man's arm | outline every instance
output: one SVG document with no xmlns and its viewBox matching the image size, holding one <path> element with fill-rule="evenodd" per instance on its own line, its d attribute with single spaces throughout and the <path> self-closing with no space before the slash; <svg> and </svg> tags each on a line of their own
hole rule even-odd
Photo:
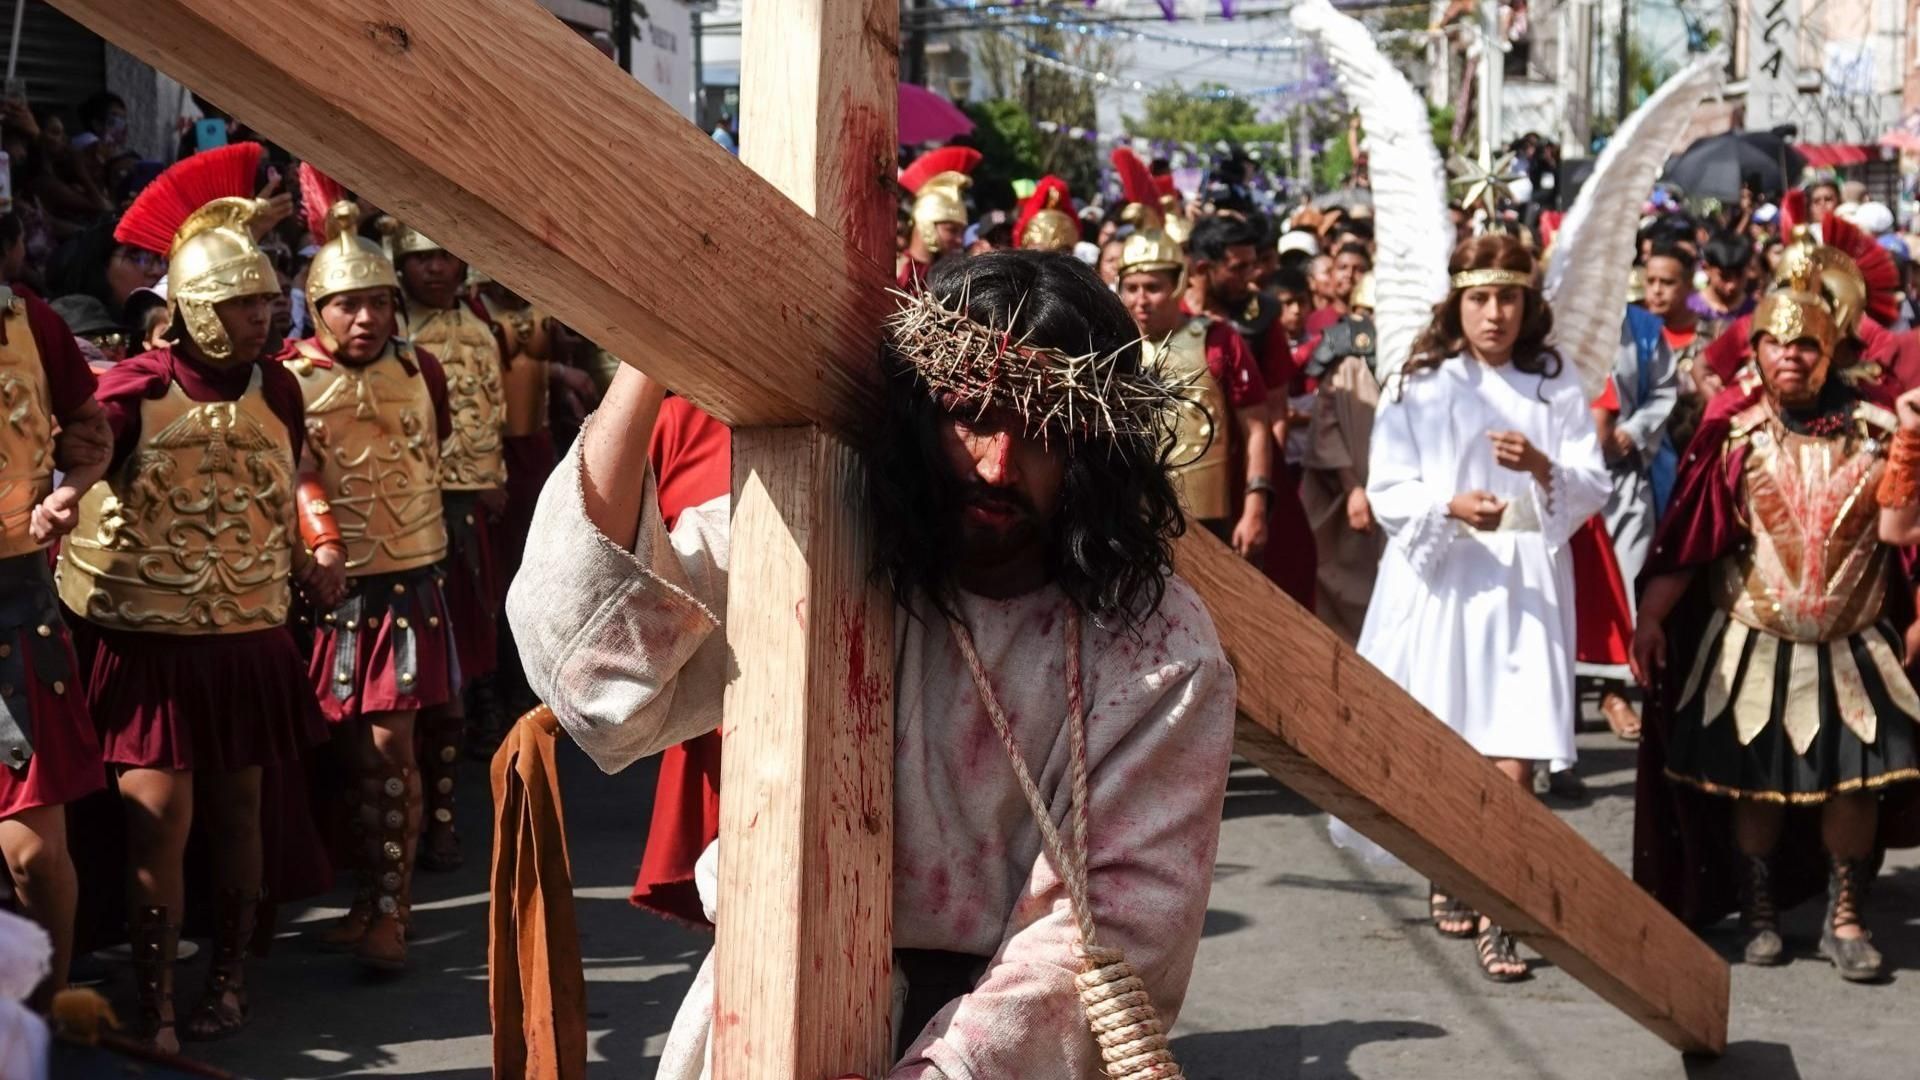
<svg viewBox="0 0 1920 1080">
<path fill-rule="evenodd" d="M 717 634 L 726 596 L 727 504 L 722 498 L 683 513 L 671 534 L 662 523 L 646 449 L 659 404 L 659 390 L 631 367 L 617 375 L 612 393 L 550 476 L 537 503 L 524 561 L 508 595 L 507 610 L 530 684 L 575 741 L 609 773 L 718 725 L 726 669 L 725 636 Z"/>
<path fill-rule="evenodd" d="M 1649 391 L 1632 414 L 1619 421 L 1616 431 L 1630 441 L 1638 449 L 1643 467 L 1652 461 L 1678 399 L 1678 372 L 1671 349 L 1662 339 L 1646 361 L 1646 381 Z"/>
</svg>

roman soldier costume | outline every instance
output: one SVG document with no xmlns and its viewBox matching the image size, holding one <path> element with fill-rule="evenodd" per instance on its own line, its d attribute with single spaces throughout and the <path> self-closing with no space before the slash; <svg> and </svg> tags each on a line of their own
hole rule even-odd
<svg viewBox="0 0 1920 1080">
<path fill-rule="evenodd" d="M 405 300 L 403 330 L 414 346 L 437 358 L 445 374 L 452 433 L 440 447 L 440 482 L 448 542 L 445 597 L 453 633 L 461 685 L 454 687 L 457 703 L 463 688 L 473 688 L 473 711 L 483 717 L 498 710 L 492 683 L 499 656 L 498 623 L 504 587 L 494 552 L 496 517 L 482 502 L 482 493 L 507 489 L 509 475 L 504 439 L 513 418 L 509 395 L 503 387 L 501 346 L 490 323 L 461 301 L 448 308 L 432 308 L 409 294 Z M 465 708 L 435 711 L 421 718 L 421 766 L 426 793 L 427 839 L 420 863 L 431 870 L 451 870 L 462 862 L 453 816 L 455 773 L 466 725 Z M 396 226 L 388 241 L 396 265 L 410 255 L 445 249 L 409 226 Z M 538 406 L 542 423 L 545 418 L 544 397 Z M 544 372 L 535 372 L 544 392 Z"/>
<path fill-rule="evenodd" d="M 87 695 L 107 762 L 119 768 L 220 773 L 296 763 L 302 750 L 326 738 L 287 619 L 293 578 L 336 533 L 324 511 L 295 514 L 294 466 L 307 434 L 298 388 L 277 364 L 238 351 L 215 308 L 224 301 L 279 294 L 276 272 L 249 230 L 264 204 L 245 197 L 221 197 L 191 210 L 190 196 L 230 168 L 229 190 L 251 191 L 259 145 L 240 144 L 180 162 L 148 187 L 120 221 L 119 241 L 168 252 L 169 301 L 177 330 L 191 340 L 124 360 L 100 375 L 97 394 L 115 438 L 108 475 L 80 501 L 77 527 L 64 543 L 57 568 L 58 592 L 69 611 L 89 623 L 92 663 Z M 243 968 L 261 896 L 259 879 L 221 892 L 207 991 L 188 1028 L 193 1035 L 219 1035 L 244 1023 Z M 163 1043 L 172 1039 L 172 966 L 182 913 L 153 902 L 136 902 L 131 921 L 134 965 L 146 1027 Z"/>
<path fill-rule="evenodd" d="M 1763 381 L 1723 393 L 1708 410 L 1680 466 L 1674 499 L 1653 548 L 1646 579 L 1689 573 L 1689 593 L 1665 617 L 1666 675 L 1653 696 L 1670 720 L 1650 726 L 1641 761 L 1635 876 L 1674 910 L 1698 922 L 1716 918 L 1727 902 L 1712 889 L 1724 879 L 1738 879 L 1750 963 L 1780 963 L 1777 911 L 1798 899 L 1781 884 L 1797 851 L 1742 855 L 1738 874 L 1700 873 L 1699 860 L 1733 849 L 1709 839 L 1711 803 L 1733 800 L 1802 808 L 1920 778 L 1914 731 L 1920 700 L 1902 665 L 1903 640 L 1887 616 L 1888 549 L 1880 540 L 1881 481 L 1898 421 L 1873 395 L 1877 387 L 1829 377 L 1848 310 L 1813 292 L 1822 280 L 1804 274 L 1766 297 L 1751 316 L 1752 341 L 1817 342 L 1822 359 L 1808 379 L 1812 400 L 1785 401 Z M 1864 938 L 1840 939 L 1832 933 L 1837 910 L 1857 914 L 1871 873 L 1868 859 L 1829 856 L 1829 913 L 1821 949 L 1849 979 L 1877 976 L 1881 960 Z M 1858 278 L 1827 294 L 1858 297 Z"/>
<path fill-rule="evenodd" d="M 379 288 L 400 291 L 392 265 L 378 246 L 355 235 L 352 203 L 338 202 L 327 211 L 326 242 L 310 264 L 307 297 L 315 336 L 291 344 L 280 359 L 297 380 L 306 406 L 309 438 L 298 483 L 301 514 L 331 511 L 346 551 L 347 590 L 343 601 L 318 619 L 308 674 L 324 714 L 335 724 L 362 722 L 378 714 L 420 712 L 445 704 L 457 690 L 457 665 L 441 575 L 448 542 L 441 497 L 441 447 L 451 432 L 445 379 L 435 358 L 396 336 L 370 361 L 347 361 L 320 314 L 327 299 L 340 293 Z M 361 834 L 358 895 L 348 915 L 327 935 L 329 944 L 353 947 L 359 960 L 371 966 L 393 970 L 405 965 L 404 932 L 410 917 L 411 856 L 418 833 L 420 780 L 409 769 L 387 762 L 359 776 L 357 812 L 350 818 Z"/>
<path fill-rule="evenodd" d="M 1041 178 L 1031 196 L 1025 200 L 1014 228 L 1014 240 L 1019 248 L 1071 253 L 1081 238 L 1080 226 L 1073 212 L 1071 191 L 1065 181 L 1055 176 L 1049 175 Z"/>
<path fill-rule="evenodd" d="M 913 198 L 911 213 L 913 238 L 897 269 L 897 286 L 903 290 L 917 291 L 924 286 L 926 276 L 941 251 L 938 226 L 942 224 L 966 225 L 969 219 L 964 195 L 971 182 L 970 174 L 982 158 L 979 151 L 964 147 L 946 147 L 922 155 L 899 174 L 899 183 Z"/>
</svg>

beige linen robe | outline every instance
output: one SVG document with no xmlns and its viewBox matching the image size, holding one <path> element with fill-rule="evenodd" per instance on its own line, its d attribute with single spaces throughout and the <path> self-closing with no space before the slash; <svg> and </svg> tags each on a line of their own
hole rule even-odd
<svg viewBox="0 0 1920 1080">
<path fill-rule="evenodd" d="M 1357 641 L 1366 616 L 1386 538 L 1378 528 L 1362 534 L 1349 527 L 1347 512 L 1348 487 L 1342 477 L 1343 469 L 1364 489 L 1368 475 L 1368 452 L 1380 388 L 1364 357 L 1348 355 L 1321 384 L 1315 399 L 1302 481 L 1302 501 L 1313 534 L 1319 560 L 1316 584 L 1316 604 L 1318 616 L 1352 645 Z"/>
<path fill-rule="evenodd" d="M 1072 986 L 1076 934 L 1063 887 L 1041 850 L 1039 833 L 942 617 L 923 609 L 896 617 L 894 928 L 896 947 L 947 950 L 991 958 L 980 981 L 908 1042 L 891 1080 L 1099 1077 L 1100 1062 Z M 1159 608 L 1136 634 L 1109 631 L 1083 620 L 1082 647 L 1090 765 L 1090 881 L 1101 942 L 1123 948 L 1171 1027 L 1184 997 L 1207 905 L 1232 742 L 1235 682 L 1208 615 L 1190 588 L 1174 576 Z M 639 537 L 632 552 L 615 547 L 585 517 L 577 442 L 548 481 L 539 502 L 524 563 L 506 605 L 529 679 L 569 735 L 604 769 L 612 771 L 717 726 L 730 665 L 720 621 L 726 612 L 727 504 L 720 499 L 682 514 L 670 536 L 661 524 L 650 477 Z M 1063 593 L 1049 587 L 1004 602 L 964 594 L 958 602 L 1029 769 L 1063 828 L 1069 808 Z M 676 1020 L 659 1076 L 680 1080 L 703 1076 L 712 987 L 704 972 Z"/>
</svg>

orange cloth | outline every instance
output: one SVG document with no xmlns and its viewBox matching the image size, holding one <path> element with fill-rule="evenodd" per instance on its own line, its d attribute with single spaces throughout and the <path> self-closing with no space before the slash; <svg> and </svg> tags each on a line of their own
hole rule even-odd
<svg viewBox="0 0 1920 1080">
<path fill-rule="evenodd" d="M 586 1074 L 585 992 L 556 759 L 557 720 L 544 704 L 520 718 L 492 759 L 491 772 L 495 815 L 489 931 L 489 994 L 493 1032 L 494 1077 L 498 1080 L 583 1080 Z"/>
</svg>

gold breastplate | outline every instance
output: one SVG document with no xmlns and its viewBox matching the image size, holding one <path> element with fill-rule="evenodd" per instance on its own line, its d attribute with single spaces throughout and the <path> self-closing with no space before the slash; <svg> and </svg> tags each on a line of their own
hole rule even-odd
<svg viewBox="0 0 1920 1080">
<path fill-rule="evenodd" d="M 353 577 L 400 571 L 430 565 L 444 557 L 447 545 L 439 483 L 440 465 L 432 397 L 407 345 L 396 341 L 380 359 L 359 368 L 327 360 L 310 342 L 302 342 L 286 366 L 298 377 L 306 405 L 308 460 L 316 464 L 347 551 L 347 571 Z"/>
<path fill-rule="evenodd" d="M 1145 344 L 1147 369 L 1172 385 L 1185 387 L 1176 426 L 1175 446 L 1171 456 L 1173 483 L 1190 518 L 1198 520 L 1223 520 L 1231 516 L 1230 467 L 1227 431 L 1219 422 L 1228 415 L 1227 400 L 1218 380 L 1210 373 L 1206 353 L 1207 319 L 1195 318 L 1159 345 Z"/>
<path fill-rule="evenodd" d="M 58 569 L 59 592 L 65 604 L 97 625 L 124 630 L 179 634 L 241 633 L 284 625 L 289 604 L 290 534 L 293 465 L 291 435 L 261 394 L 262 375 L 257 366 L 246 392 L 235 402 L 195 402 L 174 382 L 162 398 L 140 403 L 140 444 L 108 479 L 94 486 L 81 501 L 77 528 L 63 544 Z"/>
<path fill-rule="evenodd" d="M 517 437 L 535 434 L 549 427 L 547 364 L 551 356 L 551 336 L 547 328 L 545 316 L 531 306 L 517 309 L 504 307 L 483 299 L 491 317 L 502 327 L 510 355 L 504 365 L 503 385 L 506 402 L 506 434 Z"/>
<path fill-rule="evenodd" d="M 506 401 L 503 388 L 499 347 L 490 328 L 466 307 L 438 310 L 409 306 L 409 322 L 412 343 L 431 352 L 445 370 L 453 433 L 441 445 L 441 483 L 446 490 L 485 490 L 504 486 L 507 477 L 501 439 L 506 422 Z"/>
<path fill-rule="evenodd" d="M 1897 423 L 1888 411 L 1869 404 L 1857 405 L 1843 436 L 1823 437 L 1791 433 L 1763 400 L 1735 418 L 1730 438 L 1750 444 L 1741 479 L 1752 542 L 1737 554 L 1716 564 L 1713 582 L 1718 603 L 1735 620 L 1787 640 L 1806 643 L 1834 640 L 1867 628 L 1880 618 L 1885 586 L 1883 545 L 1879 542 L 1877 488 L 1884 465 L 1885 446 Z"/>
<path fill-rule="evenodd" d="M 43 547 L 32 540 L 28 530 L 32 509 L 52 491 L 53 456 L 50 388 L 22 301 L 9 295 L 0 309 L 5 328 L 5 344 L 0 346 L 0 559 L 23 554 Z"/>
</svg>

